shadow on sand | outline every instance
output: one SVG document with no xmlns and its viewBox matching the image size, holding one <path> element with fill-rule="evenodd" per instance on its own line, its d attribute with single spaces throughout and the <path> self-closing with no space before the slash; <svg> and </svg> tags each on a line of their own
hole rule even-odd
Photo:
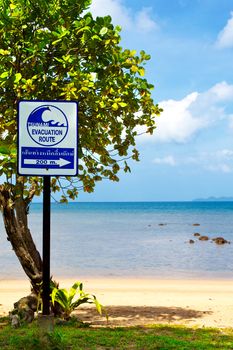
<svg viewBox="0 0 233 350">
<path fill-rule="evenodd" d="M 131 326 L 153 324 L 158 323 L 173 324 L 177 324 L 188 323 L 196 319 L 204 317 L 204 316 L 213 313 L 209 311 L 199 311 L 186 308 L 176 307 L 159 307 L 137 306 L 136 307 L 130 306 L 107 306 L 106 309 L 109 316 L 108 324 L 106 324 L 106 318 L 98 315 L 96 309 L 92 307 L 83 308 L 79 308 L 76 314 L 78 318 L 84 322 L 87 322 L 94 326 L 96 325 L 103 326 Z"/>
</svg>

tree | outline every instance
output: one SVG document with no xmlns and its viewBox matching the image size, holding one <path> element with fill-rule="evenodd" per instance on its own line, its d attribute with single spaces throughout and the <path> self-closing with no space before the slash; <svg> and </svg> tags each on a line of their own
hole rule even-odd
<svg viewBox="0 0 233 350">
<path fill-rule="evenodd" d="M 139 160 L 139 153 L 135 146 L 137 134 L 136 127 L 145 126 L 147 132 L 152 134 L 155 127 L 155 117 L 162 110 L 152 101 L 151 92 L 153 87 L 144 77 L 144 63 L 151 58 L 142 50 L 139 55 L 133 50 L 120 48 L 120 28 L 113 26 L 110 16 L 93 18 L 88 10 L 91 0 L 80 0 L 76 3 L 72 0 L 0 0 L 0 174 L 4 179 L 0 187 L 0 205 L 8 238 L 24 270 L 31 281 L 34 290 L 38 292 L 38 285 L 42 279 L 42 261 L 34 243 L 27 221 L 30 204 L 35 196 L 39 196 L 43 188 L 41 177 L 25 177 L 16 175 L 17 102 L 21 99 L 32 99 L 79 100 L 79 158 L 81 162 L 79 166 L 79 175 L 74 178 L 53 177 L 51 181 L 51 192 L 61 192 L 61 202 L 77 198 L 80 188 L 87 192 L 92 192 L 96 183 L 104 179 L 119 181 L 118 174 L 122 169 L 126 172 L 130 170 L 126 159 Z"/>
</svg>

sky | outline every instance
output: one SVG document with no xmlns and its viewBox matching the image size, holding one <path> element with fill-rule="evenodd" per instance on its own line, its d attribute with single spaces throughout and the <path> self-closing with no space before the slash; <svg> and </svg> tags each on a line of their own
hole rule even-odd
<svg viewBox="0 0 233 350">
<path fill-rule="evenodd" d="M 81 193 L 79 200 L 88 201 L 183 201 L 212 196 L 233 196 L 233 56 L 233 5 L 232 0 L 98 0 L 92 0 L 91 11 L 94 16 L 111 15 L 114 24 L 122 27 L 121 35 L 122 39 L 121 45 L 125 48 L 143 50 L 152 56 L 146 67 L 146 77 L 150 83 L 154 84 L 153 98 L 164 110 L 160 117 L 156 118 L 157 127 L 153 136 L 143 136 L 137 139 L 141 162 L 131 162 L 131 174 L 121 174 L 119 184 L 106 181 L 98 183 L 93 194 Z"/>
</svg>

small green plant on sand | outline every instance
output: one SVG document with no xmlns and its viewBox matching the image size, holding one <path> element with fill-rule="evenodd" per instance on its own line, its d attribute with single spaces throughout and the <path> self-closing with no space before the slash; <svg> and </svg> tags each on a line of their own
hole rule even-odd
<svg viewBox="0 0 233 350">
<path fill-rule="evenodd" d="M 69 291 L 66 289 L 61 289 L 57 287 L 53 287 L 51 295 L 51 299 L 53 306 L 57 302 L 60 306 L 62 310 L 62 317 L 66 320 L 70 319 L 71 313 L 81 305 L 86 303 L 95 305 L 97 311 L 100 315 L 104 314 L 108 318 L 105 308 L 100 304 L 95 295 L 90 294 L 83 291 L 83 283 L 79 282 L 75 282 Z"/>
</svg>

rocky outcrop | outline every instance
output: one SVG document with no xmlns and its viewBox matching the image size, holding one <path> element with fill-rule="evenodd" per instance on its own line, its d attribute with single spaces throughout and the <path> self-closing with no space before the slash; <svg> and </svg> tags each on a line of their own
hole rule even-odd
<svg viewBox="0 0 233 350">
<path fill-rule="evenodd" d="M 209 237 L 207 236 L 200 236 L 198 239 L 201 241 L 205 241 L 209 240 Z"/>
<path fill-rule="evenodd" d="M 222 237 L 218 236 L 220 237 L 218 237 L 211 239 L 211 242 L 211 243 L 214 242 L 218 245 L 230 244 L 231 242 Z M 210 238 L 208 236 L 204 235 L 200 235 L 200 233 L 194 233 L 193 235 L 196 237 L 198 237 L 198 240 L 202 241 L 206 241 L 210 240 Z M 192 244 L 196 242 L 192 239 L 190 239 L 187 243 L 188 243 Z"/>
<path fill-rule="evenodd" d="M 215 237 L 217 238 L 213 238 L 212 241 L 213 241 L 217 244 L 220 245 L 229 244 L 231 243 L 222 237 Z"/>
</svg>

